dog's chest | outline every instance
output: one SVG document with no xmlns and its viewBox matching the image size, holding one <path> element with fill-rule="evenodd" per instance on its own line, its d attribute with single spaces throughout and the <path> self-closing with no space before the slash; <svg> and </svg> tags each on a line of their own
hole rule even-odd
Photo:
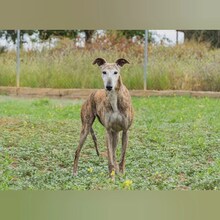
<svg viewBox="0 0 220 220">
<path fill-rule="evenodd" d="M 102 105 L 97 105 L 96 108 L 96 112 L 99 119 L 102 124 L 108 129 L 115 131 L 120 131 L 127 128 L 129 126 L 130 118 L 126 107 L 125 106 L 121 97 L 118 97 L 116 92 L 111 92 L 111 93 L 107 95 L 105 100 L 102 103 Z"/>
<path fill-rule="evenodd" d="M 114 92 L 111 92 L 108 96 L 108 100 L 111 107 L 113 111 L 114 112 L 118 112 L 118 98 L 116 92 L 112 91 Z"/>
<path fill-rule="evenodd" d="M 119 131 L 126 127 L 127 123 L 127 119 L 128 120 L 125 115 L 121 112 L 120 111 L 120 103 L 116 94 L 117 93 L 111 93 L 108 98 L 110 106 L 111 106 L 109 110 L 110 110 L 106 115 L 106 121 L 108 125 L 108 127 L 115 131 Z"/>
<path fill-rule="evenodd" d="M 111 113 L 107 113 L 105 118 L 106 122 L 108 128 L 114 131 L 120 131 L 124 128 L 125 128 L 127 123 L 126 122 L 127 120 L 124 115 L 119 112 L 109 112 Z"/>
</svg>

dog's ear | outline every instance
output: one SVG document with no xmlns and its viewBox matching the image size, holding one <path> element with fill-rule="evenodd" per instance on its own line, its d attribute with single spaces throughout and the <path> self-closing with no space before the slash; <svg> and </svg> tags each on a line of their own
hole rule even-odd
<svg viewBox="0 0 220 220">
<path fill-rule="evenodd" d="M 102 58 L 98 58 L 94 60 L 96 61 L 93 62 L 93 65 L 96 64 L 99 66 L 101 66 L 106 63 L 106 60 Z"/>
<path fill-rule="evenodd" d="M 126 59 L 122 58 L 121 58 L 119 59 L 115 62 L 118 66 L 120 66 L 121 67 L 127 63 L 128 65 L 129 63 Z"/>
</svg>

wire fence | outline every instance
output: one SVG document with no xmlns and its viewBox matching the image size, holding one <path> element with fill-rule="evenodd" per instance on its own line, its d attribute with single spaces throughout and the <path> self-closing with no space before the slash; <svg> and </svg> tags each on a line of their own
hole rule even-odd
<svg viewBox="0 0 220 220">
<path fill-rule="evenodd" d="M 20 51 L 21 46 L 20 41 L 20 30 L 17 30 L 16 51 L 16 77 L 14 78 L 13 66 L 14 67 L 13 53 L 3 54 L 2 55 L 3 62 L 7 61 L 7 65 L 2 65 L 2 70 L 0 74 L 0 86 L 32 87 L 55 88 L 99 88 L 101 83 L 99 79 L 97 82 L 97 73 L 94 72 L 96 68 L 92 68 L 90 57 L 94 59 L 102 55 L 110 59 L 121 55 L 117 50 L 111 50 L 107 55 L 105 49 L 101 52 L 99 48 L 83 48 L 76 47 L 75 42 L 71 42 L 67 40 L 62 42 L 61 46 L 50 49 L 46 49 L 42 51 Z M 139 70 L 139 81 L 142 81 L 142 85 L 138 81 L 139 87 L 137 88 L 146 89 L 147 61 L 147 40 L 148 32 L 146 29 L 145 34 L 145 48 L 142 59 L 144 66 L 141 72 Z M 95 54 L 93 53 L 93 49 L 97 50 Z M 121 56 L 126 57 L 126 53 Z M 133 89 L 138 87 L 134 85 Z M 84 72 L 86 68 L 87 73 Z"/>
<path fill-rule="evenodd" d="M 91 65 L 95 58 L 102 57 L 108 61 L 112 62 L 121 57 L 126 58 L 131 64 L 125 65 L 121 71 L 122 78 L 125 85 L 130 89 L 136 89 L 141 90 L 145 89 L 154 90 L 187 90 L 220 91 L 220 49 L 214 49 L 210 50 L 209 46 L 203 43 L 187 42 L 173 46 L 167 46 L 162 44 L 156 45 L 148 42 L 146 37 L 144 42 L 134 42 L 124 39 L 120 40 L 110 37 L 106 37 L 93 42 L 85 47 L 78 47 L 74 41 L 67 39 L 61 40 L 57 46 L 40 50 L 30 50 L 28 51 L 20 50 L 19 39 L 17 42 L 17 53 L 13 51 L 0 53 L 0 86 L 21 87 L 44 88 L 102 88 L 103 84 L 98 67 Z M 149 36 L 146 30 L 145 36 Z"/>
</svg>

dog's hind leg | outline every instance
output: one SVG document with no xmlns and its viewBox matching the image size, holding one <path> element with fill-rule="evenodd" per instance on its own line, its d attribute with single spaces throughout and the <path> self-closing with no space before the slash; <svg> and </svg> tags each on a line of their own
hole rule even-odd
<svg viewBox="0 0 220 220">
<path fill-rule="evenodd" d="M 92 127 L 91 126 L 90 131 L 91 135 L 94 143 L 97 155 L 98 156 L 99 156 L 99 152 L 98 148 L 97 139 L 94 131 Z"/>
<path fill-rule="evenodd" d="M 77 174 L 78 168 L 78 164 L 80 152 L 87 137 L 90 131 L 90 126 L 87 125 L 89 124 L 85 124 L 85 126 L 83 126 L 81 131 L 79 144 L 75 153 L 75 156 L 73 168 L 73 175 L 76 176 Z"/>
</svg>

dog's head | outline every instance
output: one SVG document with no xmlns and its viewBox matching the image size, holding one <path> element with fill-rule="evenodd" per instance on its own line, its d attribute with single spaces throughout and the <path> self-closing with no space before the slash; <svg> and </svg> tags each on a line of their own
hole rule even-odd
<svg viewBox="0 0 220 220">
<path fill-rule="evenodd" d="M 93 64 L 97 64 L 100 68 L 102 73 L 102 77 L 104 84 L 104 88 L 108 91 L 114 91 L 117 85 L 117 83 L 119 79 L 120 75 L 120 71 L 121 67 L 123 67 L 124 64 L 129 63 L 126 59 L 121 58 L 119 59 L 114 63 L 107 63 L 105 59 L 101 58 L 97 58 L 93 63 Z"/>
</svg>

